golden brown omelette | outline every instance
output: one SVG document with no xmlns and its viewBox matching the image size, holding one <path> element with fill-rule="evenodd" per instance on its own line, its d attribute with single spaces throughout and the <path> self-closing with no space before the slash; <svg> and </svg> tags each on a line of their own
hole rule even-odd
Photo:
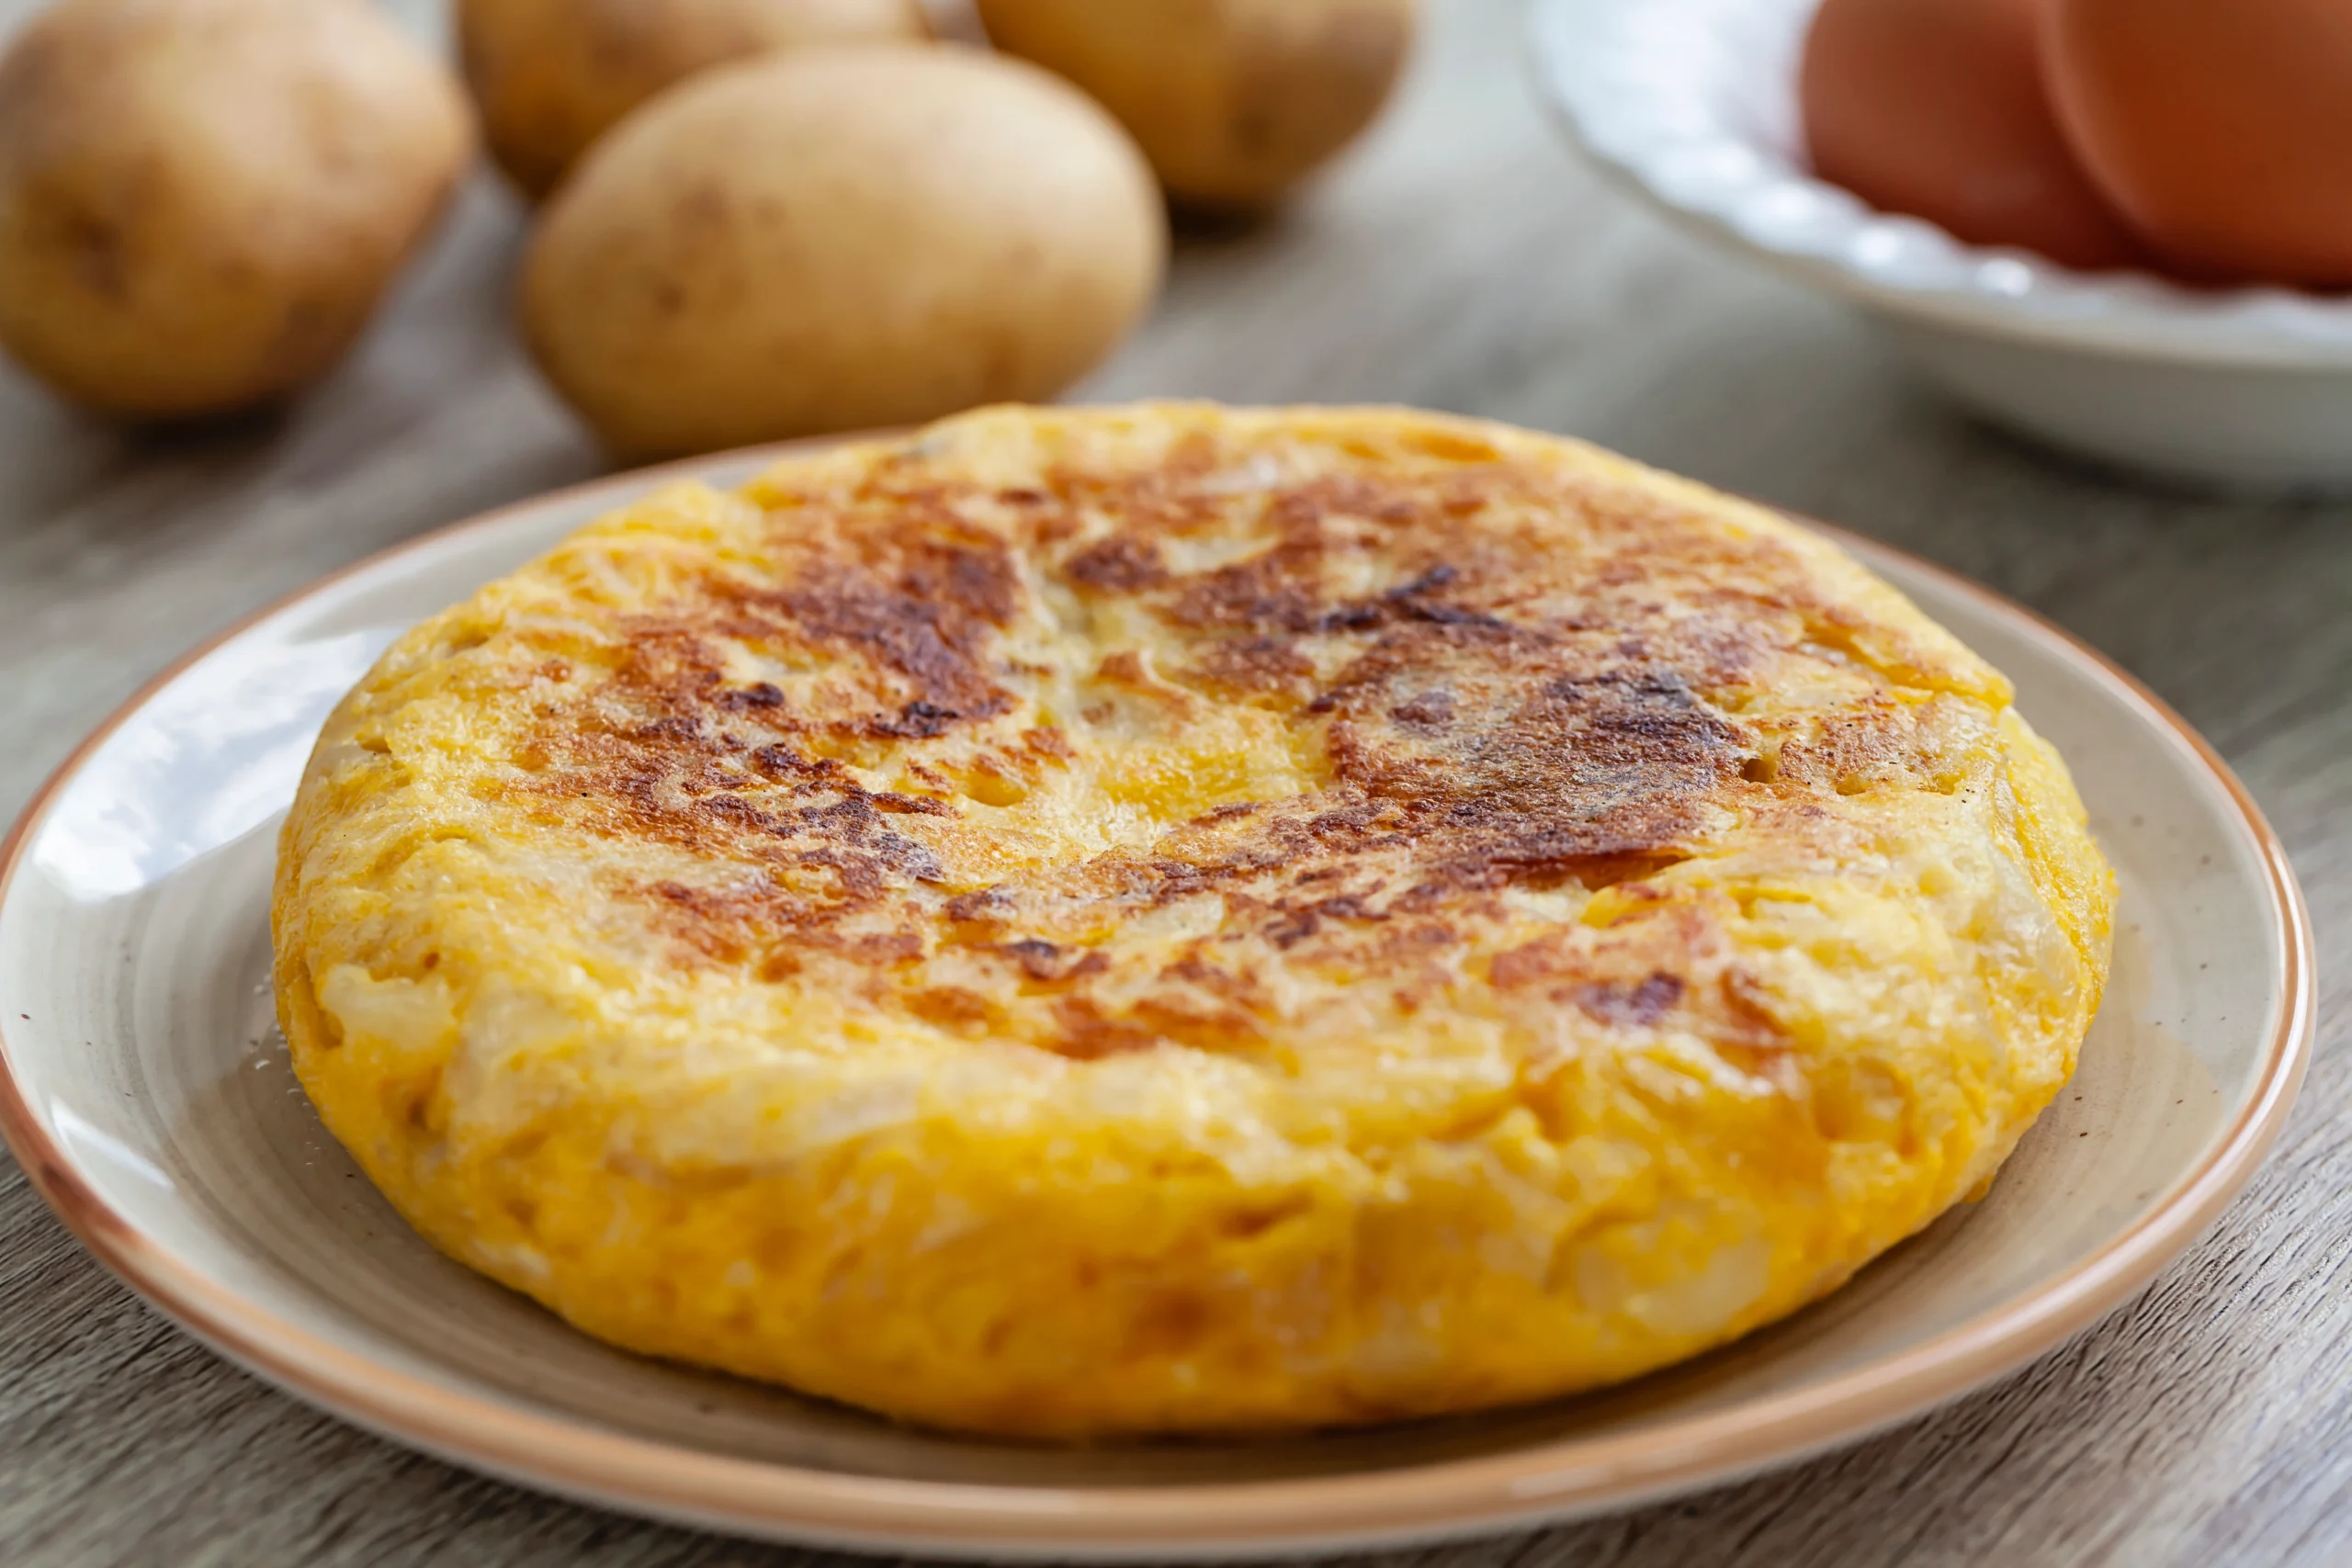
<svg viewBox="0 0 2352 1568">
<path fill-rule="evenodd" d="M 405 637 L 331 717 L 284 830 L 275 919 L 279 1009 L 300 1075 L 327 1123 L 404 1215 L 440 1247 L 609 1341 L 950 1427 L 1056 1436 L 1269 1428 L 1382 1419 L 1552 1395 L 1655 1369 L 1790 1313 L 1983 1184 L 2071 1071 L 2108 968 L 2112 884 L 2061 761 L 2015 712 L 2006 680 L 1836 547 L 1764 511 L 1569 441 L 1416 412 L 1143 408 L 982 411 L 902 438 L 786 460 L 739 494 L 676 483 L 623 509 Z"/>
</svg>

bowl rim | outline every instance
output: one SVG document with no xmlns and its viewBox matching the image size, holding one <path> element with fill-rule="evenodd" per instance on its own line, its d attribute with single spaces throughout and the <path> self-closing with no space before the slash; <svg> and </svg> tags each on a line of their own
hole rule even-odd
<svg viewBox="0 0 2352 1568">
<path fill-rule="evenodd" d="M 2126 671 L 2036 613 L 1930 561 L 1813 519 L 1785 513 L 1871 563 L 1891 560 L 2062 644 L 2128 705 L 2172 733 L 2221 790 L 2263 864 L 2278 943 L 2278 1016 L 2250 1097 L 2197 1164 L 2140 1221 L 2034 1293 L 1981 1314 L 1894 1357 L 1799 1389 L 1610 1438 L 1565 1438 L 1483 1456 L 1394 1469 L 1265 1482 L 1069 1487 L 894 1480 L 709 1454 L 519 1409 L 386 1368 L 249 1303 L 152 1238 L 85 1179 L 35 1111 L 0 1020 L 0 1134 L 46 1203 L 109 1270 L 207 1346 L 313 1406 L 461 1466 L 593 1504 L 741 1534 L 821 1546 L 986 1559 L 1192 1560 L 1309 1553 L 1493 1533 L 1621 1507 L 1781 1467 L 1921 1415 L 2048 1351 L 2119 1307 L 2191 1243 L 2249 1180 L 2278 1134 L 2309 1064 L 2315 1027 L 2316 985 L 2310 917 L 2285 850 L 2248 792 L 2204 739 Z M 0 908 L 48 812 L 98 747 L 183 672 L 230 641 L 351 580 L 532 513 L 899 432 L 863 432 L 733 449 L 626 471 L 532 496 L 412 537 L 320 578 L 236 620 L 138 687 L 54 769 L 0 841 Z"/>
<path fill-rule="evenodd" d="M 1758 0 L 1534 0 L 1527 17 L 1528 56 L 1539 96 L 1577 152 L 1610 184 L 1701 237 L 1761 262 L 1786 278 L 1846 297 L 1870 310 L 1931 326 L 2031 346 L 2176 365 L 2321 374 L 2352 371 L 2352 292 L 2335 295 L 2264 284 L 2199 289 L 2148 271 L 2079 272 L 2018 247 L 1972 245 L 1924 219 L 1877 210 L 1774 150 L 1721 125 L 1642 128 L 1610 111 L 1623 96 L 1587 82 L 1584 64 L 1591 28 L 1676 4 L 1754 5 Z M 1772 0 L 1793 9 L 1815 0 Z"/>
</svg>

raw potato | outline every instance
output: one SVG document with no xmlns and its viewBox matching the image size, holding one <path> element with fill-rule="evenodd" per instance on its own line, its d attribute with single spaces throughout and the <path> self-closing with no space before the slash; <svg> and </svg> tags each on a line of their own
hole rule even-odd
<svg viewBox="0 0 2352 1568">
<path fill-rule="evenodd" d="M 1238 208 L 1264 207 L 1351 140 L 1384 105 L 1408 51 L 1416 21 L 1413 0 L 978 0 L 978 11 L 995 45 L 1063 74 L 1103 103 L 1137 138 L 1170 196 L 1200 205 Z"/>
<path fill-rule="evenodd" d="M 66 0 L 29 24 L 0 61 L 0 344 L 62 395 L 98 411 L 140 418 L 217 413 L 274 400 L 324 375 L 360 333 L 389 283 L 428 231 L 471 152 L 470 118 L 455 78 L 365 0 Z"/>
<path fill-rule="evenodd" d="M 949 47 L 870 46 L 794 52 L 720 68 L 666 92 L 602 140 L 549 203 L 526 261 L 522 303 L 528 339 L 550 379 L 616 451 L 629 455 L 700 451 L 801 434 L 916 422 L 984 401 L 1045 400 L 1102 358 L 1148 305 L 1165 262 L 1165 218 L 1147 164 L 1115 122 L 1066 83 L 1024 63 Z"/>
<path fill-rule="evenodd" d="M 784 48 L 822 42 L 926 38 L 927 28 L 917 0 L 458 0 L 456 17 L 466 77 L 480 110 L 492 155 L 515 185 L 533 200 L 545 197 L 586 148 L 625 114 L 664 86 L 715 65 Z"/>
</svg>

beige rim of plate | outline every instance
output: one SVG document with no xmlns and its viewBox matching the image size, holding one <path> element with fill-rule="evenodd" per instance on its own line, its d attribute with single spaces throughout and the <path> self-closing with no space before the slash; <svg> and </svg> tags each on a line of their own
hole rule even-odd
<svg viewBox="0 0 2352 1568">
<path fill-rule="evenodd" d="M 1804 519 L 1869 561 L 1895 561 L 1999 615 L 2032 625 L 2125 690 L 2181 739 L 2222 789 L 2261 853 L 2277 929 L 2278 1015 L 2252 1095 L 2164 1202 L 2041 1290 L 1896 1356 L 1809 1386 L 1628 1434 L 1557 1441 L 1419 1467 L 1241 1483 L 1059 1487 L 892 1480 L 730 1458 L 581 1426 L 446 1390 L 373 1363 L 249 1303 L 165 1251 L 84 1179 L 33 1111 L 0 1027 L 0 1131 L 38 1191 L 105 1265 L 203 1342 L 298 1396 L 398 1441 L 522 1483 L 691 1524 L 808 1543 L 970 1557 L 1209 1558 L 1321 1551 L 1498 1531 L 1623 1506 L 1775 1468 L 1924 1413 L 2049 1350 L 2120 1305 L 2195 1239 L 2252 1176 L 2280 1129 L 2308 1063 L 2315 1017 L 2314 964 L 2308 916 L 2283 848 L 2244 787 L 2205 740 L 2135 679 L 2066 632 L 1985 589 L 1883 545 Z M 420 536 L 356 563 L 242 619 L 147 682 L 85 739 L 37 792 L 0 847 L 0 905 L 47 808 L 99 744 L 179 673 L 243 631 L 327 587 L 470 531 L 489 529 L 556 503 L 622 499 L 655 481 L 732 469 L 859 437 L 845 436 L 752 448 L 646 468 L 535 497 Z"/>
</svg>

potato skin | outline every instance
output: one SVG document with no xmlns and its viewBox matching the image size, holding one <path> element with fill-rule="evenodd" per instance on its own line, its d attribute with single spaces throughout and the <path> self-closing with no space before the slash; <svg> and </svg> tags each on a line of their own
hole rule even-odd
<svg viewBox="0 0 2352 1568">
<path fill-rule="evenodd" d="M 1363 130 L 1384 105 L 1408 52 L 1415 27 L 1415 0 L 978 0 L 978 9 L 994 45 L 1065 75 L 1106 106 L 1138 140 L 1170 197 L 1200 206 L 1249 209 L 1267 206 Z"/>
<path fill-rule="evenodd" d="M 465 75 L 481 118 L 492 157 L 519 190 L 534 201 L 543 198 L 592 143 L 628 111 L 663 87 L 714 65 L 780 49 L 818 42 L 924 39 L 929 33 L 917 0 L 458 0 L 455 17 Z"/>
<path fill-rule="evenodd" d="M 1164 213 L 1143 158 L 1111 118 L 1064 82 L 1023 63 L 951 47 L 867 46 L 776 55 L 709 72 L 662 94 L 597 144 L 548 205 L 525 263 L 521 301 L 527 339 L 550 380 L 616 452 L 633 457 L 712 449 L 786 436 L 915 422 L 986 401 L 1045 400 L 1098 361 L 1142 312 L 1156 290 L 1167 246 Z"/>
<path fill-rule="evenodd" d="M 142 419 L 220 413 L 277 400 L 324 375 L 361 332 L 388 284 L 430 229 L 472 150 L 471 120 L 455 78 L 364 0 L 66 0 L 29 24 L 0 62 L 0 344 L 64 397 L 98 412 Z"/>
</svg>

